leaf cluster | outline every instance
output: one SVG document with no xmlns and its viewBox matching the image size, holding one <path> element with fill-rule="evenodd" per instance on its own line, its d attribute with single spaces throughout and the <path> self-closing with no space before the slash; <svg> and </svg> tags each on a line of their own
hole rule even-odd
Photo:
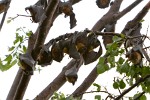
<svg viewBox="0 0 150 100">
<path fill-rule="evenodd" d="M 29 37 L 32 33 L 31 31 L 27 31 L 27 32 L 24 31 L 25 27 L 22 28 L 22 27 L 18 28 L 16 30 L 16 36 L 14 41 L 13 42 L 13 46 L 9 47 L 8 50 L 9 54 L 7 54 L 3 60 L 1 58 L 0 63 L 0 69 L 1 71 L 5 71 L 9 69 L 13 66 L 18 62 L 18 57 L 19 55 L 17 54 L 21 53 L 25 53 L 26 51 L 26 47 L 25 42 Z M 20 34 L 23 32 L 23 35 Z"/>
</svg>

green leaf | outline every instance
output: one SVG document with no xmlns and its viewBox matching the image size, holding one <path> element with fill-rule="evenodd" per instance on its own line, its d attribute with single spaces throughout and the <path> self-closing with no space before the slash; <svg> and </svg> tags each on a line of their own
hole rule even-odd
<svg viewBox="0 0 150 100">
<path fill-rule="evenodd" d="M 111 67 L 115 67 L 115 57 L 113 56 L 109 56 L 107 59 L 110 64 Z"/>
<path fill-rule="evenodd" d="M 128 63 L 128 62 L 123 63 L 125 64 L 121 64 L 121 65 L 117 67 L 117 71 L 119 71 L 121 73 L 129 73 L 130 67 Z"/>
<path fill-rule="evenodd" d="M 25 53 L 27 49 L 25 45 L 23 45 L 23 52 Z"/>
<path fill-rule="evenodd" d="M 125 38 L 125 35 L 121 33 L 121 35 L 120 33 L 121 38 Z"/>
<path fill-rule="evenodd" d="M 18 31 L 21 29 L 21 28 L 20 27 L 15 30 Z"/>
<path fill-rule="evenodd" d="M 104 64 L 105 60 L 105 58 L 104 57 L 100 57 L 99 60 L 98 64 L 99 63 L 100 64 Z"/>
<path fill-rule="evenodd" d="M 121 54 L 123 54 L 125 51 L 125 49 L 120 49 L 117 51 Z"/>
<path fill-rule="evenodd" d="M 95 100 L 101 100 L 101 95 L 95 95 Z"/>
<path fill-rule="evenodd" d="M 142 93 L 138 93 L 136 94 L 135 94 L 133 98 L 134 100 L 138 98 L 138 99 L 138 100 L 143 100 L 147 100 L 146 96 L 144 95 L 143 95 L 139 98 L 138 97 L 140 97 L 138 96 Z"/>
<path fill-rule="evenodd" d="M 20 42 L 24 41 L 23 40 L 23 36 L 20 36 L 19 39 Z"/>
<path fill-rule="evenodd" d="M 11 66 L 14 66 L 17 62 L 17 60 L 15 60 L 11 62 Z"/>
<path fill-rule="evenodd" d="M 9 48 L 8 47 L 8 51 L 10 51 L 14 50 L 15 46 L 13 46 Z"/>
<path fill-rule="evenodd" d="M 5 71 L 11 68 L 12 66 L 11 65 L 7 63 L 8 64 L 3 65 L 3 67 L 2 71 Z"/>
<path fill-rule="evenodd" d="M 119 83 L 119 85 L 120 89 L 124 89 L 126 86 L 126 85 L 122 79 Z"/>
<path fill-rule="evenodd" d="M 99 84 L 93 83 L 93 86 L 97 87 L 97 91 L 100 91 L 101 90 L 101 86 Z"/>
<path fill-rule="evenodd" d="M 143 94 L 140 98 L 140 100 L 147 100 L 147 97 L 144 95 Z"/>
<path fill-rule="evenodd" d="M 3 66 L 1 59 L 0 60 L 0 69 L 2 72 Z"/>
<path fill-rule="evenodd" d="M 9 19 L 8 21 L 7 19 L 7 24 L 11 22 L 11 19 Z"/>
<path fill-rule="evenodd" d="M 109 66 L 106 64 L 98 64 L 97 67 L 97 72 L 98 74 L 102 74 L 103 73 L 109 69 Z"/>
<path fill-rule="evenodd" d="M 113 88 L 116 89 L 120 88 L 119 87 L 119 86 L 118 82 L 114 82 L 113 84 Z"/>
<path fill-rule="evenodd" d="M 17 37 L 16 36 L 16 41 L 15 39 L 13 43 L 14 45 L 19 42 L 20 39 Z"/>
<path fill-rule="evenodd" d="M 5 71 L 9 69 L 17 63 L 17 60 L 12 61 L 11 63 L 7 63 L 4 65 L 3 65 L 1 70 L 4 71 Z"/>
<path fill-rule="evenodd" d="M 125 61 L 121 56 L 118 61 L 119 64 L 123 64 L 124 60 Z"/>
<path fill-rule="evenodd" d="M 113 42 L 117 42 L 122 40 L 123 39 L 117 36 L 113 36 Z"/>
<path fill-rule="evenodd" d="M 31 31 L 30 31 L 25 34 L 29 37 L 32 36 L 30 35 L 34 33 Z"/>
<path fill-rule="evenodd" d="M 12 59 L 12 55 L 7 55 L 9 56 L 5 56 L 7 57 L 3 60 L 6 61 L 9 63 L 10 63 Z"/>
</svg>

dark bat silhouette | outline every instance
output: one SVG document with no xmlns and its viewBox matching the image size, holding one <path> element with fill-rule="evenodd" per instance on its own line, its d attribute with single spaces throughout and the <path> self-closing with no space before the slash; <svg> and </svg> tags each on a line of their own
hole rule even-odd
<svg viewBox="0 0 150 100">
<path fill-rule="evenodd" d="M 25 8 L 25 10 L 29 10 L 30 13 L 31 14 L 32 20 L 33 22 L 37 23 L 40 22 L 43 18 L 46 17 L 46 15 L 45 16 L 43 14 L 46 8 L 47 5 L 47 0 L 40 0 L 36 3 L 35 4 Z M 43 16 L 44 16 L 44 17 Z"/>
<path fill-rule="evenodd" d="M 22 70 L 28 75 L 33 75 L 33 70 L 34 72 L 36 62 L 34 60 L 31 55 L 31 53 L 26 53 L 24 54 L 19 54 L 19 59 L 21 66 Z"/>
<path fill-rule="evenodd" d="M 65 74 L 66 80 L 74 85 L 77 80 L 78 76 L 77 74 L 78 68 L 77 70 L 76 66 L 73 66 L 73 67 L 66 71 Z"/>
<path fill-rule="evenodd" d="M 76 25 L 77 19 L 76 21 L 75 15 L 74 11 L 73 13 L 72 1 L 69 1 L 65 2 L 61 2 L 59 6 L 59 11 L 60 13 L 64 13 L 66 18 L 68 15 L 70 18 L 70 29 L 74 28 Z"/>
</svg>

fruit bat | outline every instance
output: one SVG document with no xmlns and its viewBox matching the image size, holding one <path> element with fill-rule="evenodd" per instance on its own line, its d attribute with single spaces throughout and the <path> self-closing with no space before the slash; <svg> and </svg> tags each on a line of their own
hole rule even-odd
<svg viewBox="0 0 150 100">
<path fill-rule="evenodd" d="M 63 53 L 65 53 L 69 55 L 71 57 L 75 59 L 79 59 L 80 57 L 80 55 L 77 50 L 76 47 L 75 43 L 74 43 L 72 38 L 74 37 L 70 37 L 69 39 L 59 41 L 60 47 L 63 48 Z"/>
<path fill-rule="evenodd" d="M 99 46 L 101 47 L 101 43 L 100 42 L 95 34 L 91 34 L 89 35 L 88 36 L 88 41 L 87 48 L 88 52 L 91 51 Z"/>
<path fill-rule="evenodd" d="M 73 13 L 72 1 L 69 1 L 65 2 L 61 2 L 59 6 L 59 11 L 60 13 L 64 13 L 66 18 L 68 15 L 70 18 L 70 29 L 74 28 L 76 25 L 77 20 L 76 20 L 74 12 Z"/>
<path fill-rule="evenodd" d="M 51 51 L 51 55 L 54 60 L 58 62 L 60 62 L 63 58 L 64 54 L 63 56 L 63 48 L 60 47 L 59 43 L 55 41 L 52 46 Z"/>
<path fill-rule="evenodd" d="M 41 65 L 43 67 L 51 64 L 53 60 L 51 54 L 50 50 L 49 52 L 49 47 L 46 45 L 44 45 L 44 47 L 43 45 L 39 55 L 37 59 L 39 65 Z"/>
<path fill-rule="evenodd" d="M 140 32 L 142 24 L 140 23 L 139 23 L 135 25 L 136 26 L 130 29 L 127 29 L 124 31 L 126 35 L 127 36 L 132 37 L 141 36 L 141 32 Z M 125 48 L 126 48 L 136 45 L 140 45 L 140 43 L 142 47 L 142 41 L 141 37 L 137 37 L 139 38 L 135 38 L 127 39 L 127 41 L 125 43 Z M 132 23 L 131 21 L 130 23 Z"/>
<path fill-rule="evenodd" d="M 29 75 L 33 75 L 33 70 L 34 72 L 36 62 L 35 62 L 30 53 L 26 53 L 24 54 L 19 54 L 19 59 L 21 66 L 20 65 L 21 69 L 25 72 L 25 74 Z"/>
<path fill-rule="evenodd" d="M 138 65 L 142 66 L 142 61 L 143 55 L 142 50 L 140 46 L 135 46 L 137 47 L 134 47 L 129 51 L 126 53 L 126 56 L 130 62 L 131 61 L 134 65 Z"/>
<path fill-rule="evenodd" d="M 86 65 L 91 63 L 95 61 L 101 56 L 102 52 L 102 48 L 100 42 L 97 38 L 92 38 L 92 36 L 90 36 L 91 38 L 87 40 L 89 40 L 88 43 L 88 50 L 82 55 L 84 60 L 84 64 Z M 99 48 L 98 52 L 95 52 L 94 49 L 99 46 Z M 90 41 L 91 41 L 91 42 L 90 43 Z"/>
<path fill-rule="evenodd" d="M 45 14 L 45 16 L 43 15 L 46 7 L 47 5 L 47 0 L 39 0 L 38 2 L 33 5 L 30 6 L 25 8 L 26 12 L 28 9 L 30 13 L 32 18 L 32 21 L 36 23 L 40 22 L 42 18 L 47 17 L 46 16 Z M 44 17 L 43 17 L 43 16 L 44 16 Z"/>
<path fill-rule="evenodd" d="M 86 52 L 88 43 L 88 39 L 87 35 L 88 33 L 84 31 L 85 32 L 80 32 L 76 34 L 75 33 L 74 39 L 77 50 L 80 54 L 82 54 Z"/>
<path fill-rule="evenodd" d="M 66 80 L 74 85 L 77 80 L 78 76 L 77 74 L 78 68 L 77 70 L 76 66 L 73 66 L 73 67 L 66 71 L 65 74 Z"/>
<path fill-rule="evenodd" d="M 105 8 L 109 6 L 110 0 L 96 0 L 96 5 L 100 8 Z"/>
</svg>

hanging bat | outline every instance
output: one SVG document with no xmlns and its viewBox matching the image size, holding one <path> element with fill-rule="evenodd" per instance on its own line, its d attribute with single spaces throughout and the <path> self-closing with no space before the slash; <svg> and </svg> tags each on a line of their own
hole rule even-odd
<svg viewBox="0 0 150 100">
<path fill-rule="evenodd" d="M 134 65 L 138 65 L 142 66 L 142 64 L 143 54 L 141 49 L 140 46 L 136 46 L 138 47 L 133 47 L 131 50 L 126 53 L 126 56 L 130 62 L 131 61 Z"/>
<path fill-rule="evenodd" d="M 66 80 L 74 85 L 77 80 L 78 76 L 77 74 L 78 68 L 77 70 L 76 66 L 75 66 L 71 68 L 65 72 L 65 74 Z"/>
<path fill-rule="evenodd" d="M 33 70 L 34 72 L 36 62 L 35 62 L 30 53 L 25 53 L 27 54 L 19 54 L 19 59 L 21 66 L 20 66 L 23 71 L 25 72 L 25 74 L 29 75 L 33 75 Z"/>
<path fill-rule="evenodd" d="M 36 23 L 40 22 L 42 18 L 47 17 L 45 16 L 43 17 L 43 15 L 47 5 L 47 0 L 39 0 L 38 2 L 33 5 L 30 6 L 25 8 L 26 12 L 28 9 L 30 13 L 32 18 L 32 21 Z"/>
<path fill-rule="evenodd" d="M 51 54 L 50 50 L 49 52 L 49 47 L 46 45 L 44 45 L 44 47 L 43 45 L 39 55 L 37 59 L 39 65 L 41 65 L 43 67 L 51 64 L 53 60 Z"/>
<path fill-rule="evenodd" d="M 51 49 L 51 55 L 54 60 L 58 62 L 59 62 L 63 59 L 64 55 L 63 52 L 63 48 L 61 48 L 58 42 L 54 42 Z"/>
<path fill-rule="evenodd" d="M 74 28 L 76 25 L 77 19 L 76 21 L 75 15 L 74 11 L 73 13 L 72 1 L 68 1 L 66 2 L 61 2 L 59 6 L 59 11 L 60 13 L 64 13 L 65 15 L 65 19 L 68 15 L 70 18 L 70 29 Z"/>
<path fill-rule="evenodd" d="M 141 32 L 140 31 L 142 27 L 141 28 L 142 24 L 140 23 L 139 23 L 135 25 L 136 26 L 130 29 L 126 29 L 125 32 L 126 36 L 133 37 L 138 36 L 140 37 L 129 39 L 128 38 L 125 44 L 125 48 L 132 47 L 136 45 L 141 45 L 142 47 L 142 40 L 140 36 L 141 36 Z M 131 21 L 130 23 L 132 23 Z"/>
</svg>

